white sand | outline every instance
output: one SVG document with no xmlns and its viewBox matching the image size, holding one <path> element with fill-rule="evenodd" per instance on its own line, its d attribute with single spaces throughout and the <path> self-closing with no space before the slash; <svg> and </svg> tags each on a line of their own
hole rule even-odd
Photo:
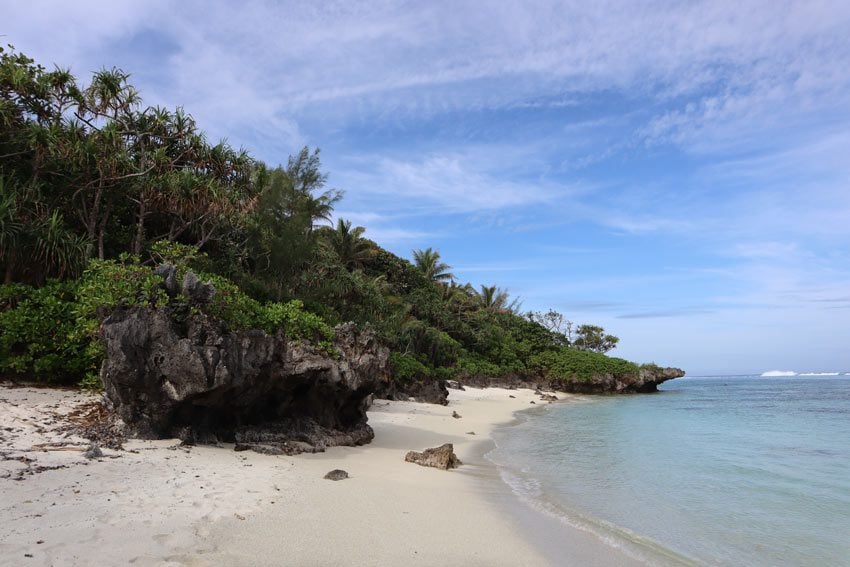
<svg viewBox="0 0 850 567">
<path fill-rule="evenodd" d="M 67 391 L 0 387 L 0 552 L 0 565 L 296 565 L 587 565 L 625 565 L 633 562 L 585 533 L 565 527 L 557 532 L 564 555 L 555 560 L 540 553 L 532 540 L 496 502 L 509 489 L 497 481 L 494 467 L 482 458 L 482 441 L 486 441 L 495 425 L 511 421 L 514 412 L 544 403 L 529 390 L 478 389 L 452 390 L 449 407 L 407 402 L 377 401 L 368 415 L 377 435 L 369 446 L 333 448 L 322 454 L 282 457 L 210 447 L 180 448 L 175 440 L 127 442 L 124 451 L 104 451 L 105 457 L 90 461 L 81 455 L 88 442 L 60 432 L 61 416 L 92 397 Z M 405 452 L 447 443 L 451 442 L 464 465 L 450 472 L 404 462 Z M 336 482 L 323 479 L 324 474 L 337 467 L 346 470 L 352 478 Z M 463 417 L 451 418 L 453 410 Z"/>
</svg>

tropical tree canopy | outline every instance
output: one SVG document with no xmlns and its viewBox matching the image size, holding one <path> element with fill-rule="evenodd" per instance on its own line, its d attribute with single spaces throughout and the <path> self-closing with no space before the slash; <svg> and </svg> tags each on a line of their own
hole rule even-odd
<svg viewBox="0 0 850 567">
<path fill-rule="evenodd" d="M 518 298 L 511 300 L 508 292 L 495 285 L 490 286 L 480 285 L 480 291 L 474 291 L 477 297 L 482 306 L 486 309 L 497 311 L 506 311 L 516 313 L 519 309 L 520 303 Z"/>
<path fill-rule="evenodd" d="M 452 280 L 456 277 L 449 271 L 452 267 L 441 261 L 441 257 L 439 252 L 430 248 L 423 250 L 413 250 L 413 256 L 415 265 L 430 281 L 439 282 Z"/>
<path fill-rule="evenodd" d="M 352 228 L 350 221 L 339 219 L 335 228 L 326 228 L 322 233 L 322 244 L 335 254 L 341 263 L 348 269 L 361 269 L 370 258 L 374 255 L 375 249 L 374 243 L 364 238 L 365 227 L 360 226 Z"/>
<path fill-rule="evenodd" d="M 576 331 L 576 337 L 573 342 L 573 346 L 578 349 L 592 352 L 603 353 L 607 352 L 615 348 L 619 341 L 618 337 L 606 333 L 603 327 L 591 325 L 580 325 Z"/>
</svg>

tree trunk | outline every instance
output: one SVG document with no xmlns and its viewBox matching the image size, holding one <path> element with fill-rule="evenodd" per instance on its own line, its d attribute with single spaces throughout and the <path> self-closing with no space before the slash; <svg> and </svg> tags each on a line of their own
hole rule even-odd
<svg viewBox="0 0 850 567">
<path fill-rule="evenodd" d="M 100 209 L 100 203 L 103 192 L 103 188 L 102 183 L 97 186 L 91 208 L 85 216 L 83 220 L 87 230 L 88 242 L 86 249 L 85 259 L 88 260 L 92 257 L 94 250 L 94 245 L 98 230 L 98 220 Z"/>
<path fill-rule="evenodd" d="M 137 215 L 137 219 L 136 232 L 132 248 L 132 253 L 135 255 L 141 255 L 142 248 L 142 244 L 144 240 L 145 229 L 144 224 L 146 213 L 146 205 L 143 195 L 139 202 L 139 209 Z"/>
<path fill-rule="evenodd" d="M 104 243 L 104 239 L 106 228 L 108 224 L 109 219 L 111 212 L 111 203 L 106 209 L 103 220 L 99 228 L 97 237 L 98 239 L 98 257 L 101 261 L 105 258 Z"/>
</svg>

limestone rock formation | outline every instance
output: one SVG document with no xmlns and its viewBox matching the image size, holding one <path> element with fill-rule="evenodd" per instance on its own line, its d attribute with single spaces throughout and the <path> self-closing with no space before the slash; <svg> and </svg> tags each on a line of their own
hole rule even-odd
<svg viewBox="0 0 850 567">
<path fill-rule="evenodd" d="M 453 448 L 453 444 L 447 443 L 439 447 L 426 449 L 422 452 L 410 451 L 405 455 L 405 462 L 412 462 L 424 466 L 438 468 L 444 470 L 458 467 L 462 463 L 454 453 Z"/>
<path fill-rule="evenodd" d="M 637 374 L 630 373 L 621 375 L 601 374 L 595 375 L 588 379 L 550 379 L 538 377 L 518 376 L 502 376 L 498 377 L 480 376 L 470 376 L 464 377 L 463 382 L 468 385 L 479 387 L 501 387 L 509 389 L 522 388 L 587 394 L 632 393 L 648 393 L 657 391 L 658 385 L 671 379 L 682 377 L 686 374 L 682 369 L 650 366 L 641 368 Z"/>
<path fill-rule="evenodd" d="M 362 445 L 374 438 L 366 416 L 367 397 L 387 380 L 389 353 L 369 331 L 359 331 L 353 323 L 337 326 L 333 343 L 338 354 L 332 355 L 305 341 L 292 341 L 282 334 L 270 335 L 260 330 L 227 332 L 221 325 L 202 314 L 193 314 L 178 326 L 167 309 L 135 308 L 116 310 L 101 326 L 106 345 L 106 357 L 100 373 L 107 398 L 135 436 L 154 438 L 176 436 L 190 443 L 236 442 L 238 448 L 286 454 L 324 450 L 329 445 Z M 181 290 L 191 301 L 202 302 L 214 292 L 206 284 L 185 278 Z"/>
<path fill-rule="evenodd" d="M 637 375 L 630 374 L 618 376 L 608 374 L 595 376 L 589 381 L 565 381 L 563 387 L 555 389 L 578 393 L 645 393 L 656 392 L 658 385 L 668 380 L 684 376 L 685 372 L 679 368 L 646 367 L 641 369 Z"/>
</svg>

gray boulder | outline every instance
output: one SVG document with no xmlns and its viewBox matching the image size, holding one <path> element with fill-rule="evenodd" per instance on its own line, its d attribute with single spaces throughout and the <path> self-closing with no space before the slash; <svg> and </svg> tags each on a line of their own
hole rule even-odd
<svg viewBox="0 0 850 567">
<path fill-rule="evenodd" d="M 191 304 L 198 305 L 205 305 L 211 301 L 216 291 L 214 286 L 210 283 L 204 283 L 200 281 L 196 274 L 190 271 L 184 276 L 181 292 Z"/>
<path fill-rule="evenodd" d="M 154 269 L 154 274 L 163 278 L 164 282 L 164 286 L 170 298 L 174 298 L 180 291 L 177 281 L 176 271 L 177 271 L 175 266 L 171 264 L 166 263 L 158 266 Z"/>
<path fill-rule="evenodd" d="M 439 447 L 426 449 L 422 452 L 410 451 L 405 455 L 405 461 L 415 463 L 424 466 L 438 468 L 444 470 L 458 467 L 462 463 L 453 451 L 453 444 L 447 443 Z"/>
</svg>

